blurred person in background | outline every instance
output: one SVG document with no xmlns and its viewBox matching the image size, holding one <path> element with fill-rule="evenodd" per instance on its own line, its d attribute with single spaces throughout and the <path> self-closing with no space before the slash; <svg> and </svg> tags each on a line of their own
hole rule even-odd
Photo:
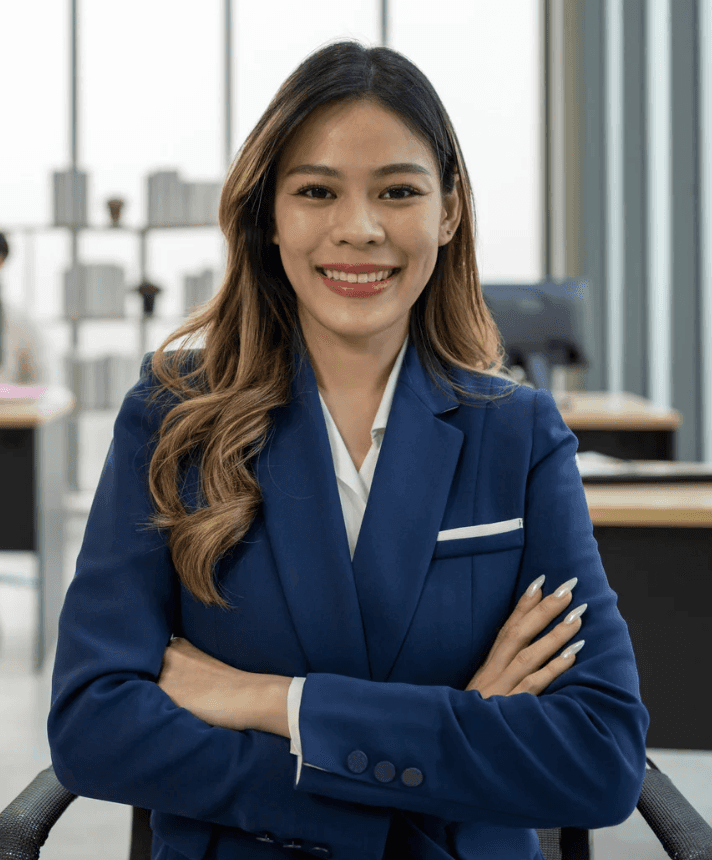
<svg viewBox="0 0 712 860">
<path fill-rule="evenodd" d="M 62 384 L 59 372 L 59 360 L 51 345 L 38 326 L 21 307 L 6 300 L 2 280 L 0 280 L 0 384 L 29 385 L 45 385 Z M 10 249 L 5 234 L 0 233 L 0 271 L 9 256 Z"/>
</svg>

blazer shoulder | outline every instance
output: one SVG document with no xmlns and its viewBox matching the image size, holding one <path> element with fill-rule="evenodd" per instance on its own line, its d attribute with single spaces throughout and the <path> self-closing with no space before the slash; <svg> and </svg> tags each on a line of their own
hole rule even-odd
<svg viewBox="0 0 712 860">
<path fill-rule="evenodd" d="M 155 351 L 151 351 L 146 353 L 141 361 L 138 379 L 126 394 L 118 416 L 125 425 L 131 424 L 138 420 L 142 423 L 144 431 L 150 428 L 154 429 L 153 424 L 161 419 L 172 406 L 176 405 L 178 400 L 175 394 L 162 386 L 152 369 L 152 362 Z M 197 356 L 203 350 L 190 350 L 185 353 L 180 366 L 181 373 L 186 373 L 194 369 Z M 166 356 L 170 359 L 177 351 L 167 351 Z M 143 423 L 148 419 L 148 427 Z"/>
<path fill-rule="evenodd" d="M 474 371 L 467 371 L 460 368 L 454 368 L 453 380 L 468 392 L 475 396 L 466 399 L 466 403 L 477 406 L 484 405 L 494 407 L 514 405 L 532 405 L 536 398 L 537 390 L 506 376 Z"/>
<path fill-rule="evenodd" d="M 487 405 L 499 410 L 502 419 L 509 421 L 515 416 L 520 418 L 526 415 L 531 419 L 533 425 L 554 426 L 559 427 L 566 426 L 555 399 L 550 390 L 543 388 L 538 390 L 532 386 L 516 382 L 507 378 L 489 376 L 490 386 L 486 393 L 488 397 L 492 398 Z"/>
<path fill-rule="evenodd" d="M 146 381 L 151 385 L 155 385 L 157 381 L 152 369 L 152 364 L 155 351 L 150 351 L 145 354 L 141 362 L 139 378 Z M 181 365 L 181 373 L 187 373 L 194 369 L 198 359 L 203 353 L 203 349 L 194 349 L 185 351 Z M 165 353 L 166 357 L 173 361 L 172 357 L 177 353 L 177 350 L 172 350 Z"/>
<path fill-rule="evenodd" d="M 146 398 L 155 391 L 160 391 L 162 387 L 152 368 L 152 364 L 155 351 L 145 353 L 140 365 L 139 378 L 128 395 Z M 190 372 L 195 369 L 196 362 L 203 349 L 185 350 L 180 366 L 180 371 L 182 375 Z M 177 350 L 165 352 L 166 357 L 171 364 Z"/>
</svg>

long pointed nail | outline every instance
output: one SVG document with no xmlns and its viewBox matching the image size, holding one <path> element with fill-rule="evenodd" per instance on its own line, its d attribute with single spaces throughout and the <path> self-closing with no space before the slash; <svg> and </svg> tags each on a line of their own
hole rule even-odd
<svg viewBox="0 0 712 860">
<path fill-rule="evenodd" d="M 561 585 L 555 594 L 555 598 L 561 598 L 568 592 L 573 590 L 578 581 L 577 577 L 574 577 Z"/>
</svg>

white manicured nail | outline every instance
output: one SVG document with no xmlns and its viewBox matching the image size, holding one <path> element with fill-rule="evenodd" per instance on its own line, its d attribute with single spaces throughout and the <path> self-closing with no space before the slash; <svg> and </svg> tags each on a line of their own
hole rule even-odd
<svg viewBox="0 0 712 860">
<path fill-rule="evenodd" d="M 541 575 L 531 583 L 526 592 L 526 597 L 532 597 L 543 584 L 545 580 L 545 575 Z"/>
<path fill-rule="evenodd" d="M 587 605 L 586 603 L 581 605 L 572 611 L 565 619 L 564 624 L 571 624 L 575 619 L 580 617 L 586 610 Z"/>
<path fill-rule="evenodd" d="M 578 581 L 577 577 L 574 577 L 561 585 L 555 594 L 555 598 L 560 598 L 564 596 L 567 592 L 572 591 Z"/>
<path fill-rule="evenodd" d="M 580 641 L 571 646 L 562 654 L 562 658 L 568 658 L 579 652 L 585 643 L 585 640 L 580 640 Z"/>
</svg>

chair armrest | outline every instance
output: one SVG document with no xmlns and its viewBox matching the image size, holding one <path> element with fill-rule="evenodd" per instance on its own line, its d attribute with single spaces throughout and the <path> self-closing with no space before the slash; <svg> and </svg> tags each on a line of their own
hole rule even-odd
<svg viewBox="0 0 712 860">
<path fill-rule="evenodd" d="M 33 780 L 0 814 L 0 860 L 37 860 L 41 848 L 45 842 L 50 830 L 76 796 L 60 784 L 51 765 L 36 776 Z"/>
<path fill-rule="evenodd" d="M 646 769 L 643 786 L 637 807 L 669 856 L 678 860 L 712 860 L 712 829 L 673 784 L 668 776 L 659 770 L 655 764 L 648 758 L 651 769 Z"/>
</svg>

